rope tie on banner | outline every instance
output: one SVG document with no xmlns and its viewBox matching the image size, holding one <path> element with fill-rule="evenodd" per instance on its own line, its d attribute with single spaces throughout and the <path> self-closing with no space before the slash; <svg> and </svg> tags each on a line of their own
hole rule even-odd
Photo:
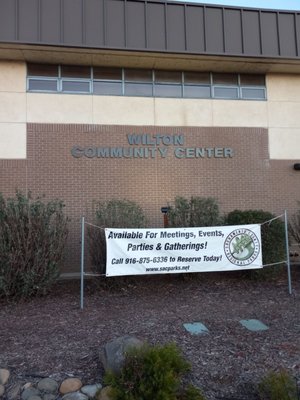
<svg viewBox="0 0 300 400">
<path fill-rule="evenodd" d="M 274 220 L 279 219 L 285 216 L 283 215 L 285 214 L 281 214 L 281 215 L 275 217 L 269 220 L 259 224 L 259 225 L 272 224 L 270 223 L 274 221 Z M 105 227 L 103 227 L 87 222 L 85 222 L 85 225 L 87 225 L 100 229 L 105 230 Z"/>
<path fill-rule="evenodd" d="M 275 217 L 271 219 L 260 224 L 260 226 L 262 226 L 266 224 L 270 225 L 273 221 L 282 218 L 284 218 L 285 232 L 286 252 L 287 256 L 286 260 L 284 260 L 280 262 L 265 264 L 262 265 L 263 268 L 276 265 L 285 264 L 287 265 L 288 277 L 288 282 L 289 294 L 292 294 L 291 276 L 290 267 L 289 253 L 288 234 L 288 226 L 287 217 L 287 213 L 285 210 L 285 213 Z"/>
<path fill-rule="evenodd" d="M 81 226 L 81 237 L 82 235 L 81 242 L 81 283 L 80 304 L 80 308 L 83 309 L 84 303 L 84 277 L 89 277 L 87 276 L 94 277 L 100 277 L 107 276 L 104 274 L 90 273 L 86 273 L 84 270 L 84 260 L 85 256 L 84 254 L 85 242 L 84 238 L 85 234 L 85 227 L 86 225 L 99 229 L 103 231 L 105 230 L 105 227 L 101 227 L 91 223 L 85 221 L 85 217 L 82 217 Z"/>
<path fill-rule="evenodd" d="M 263 267 L 273 266 L 276 265 L 284 264 L 288 261 L 284 260 L 282 261 L 274 263 L 264 264 L 263 263 Z"/>
<path fill-rule="evenodd" d="M 89 225 L 96 228 L 100 229 L 105 230 L 105 227 L 101 227 L 88 222 L 85 222 L 85 225 Z"/>
<path fill-rule="evenodd" d="M 266 224 L 270 225 L 273 221 L 281 218 L 285 216 L 285 214 L 281 214 L 281 215 L 275 217 L 271 219 L 260 224 L 262 226 Z M 288 261 L 284 260 L 282 261 L 274 263 L 264 264 L 263 263 L 263 267 L 267 267 L 277 265 L 283 264 L 287 262 Z"/>
<path fill-rule="evenodd" d="M 277 219 L 279 219 L 285 216 L 285 214 L 281 214 L 281 215 L 275 217 L 271 219 L 260 224 L 261 226 L 265 224 L 269 224 L 270 226 L 271 222 L 272 222 Z"/>
</svg>

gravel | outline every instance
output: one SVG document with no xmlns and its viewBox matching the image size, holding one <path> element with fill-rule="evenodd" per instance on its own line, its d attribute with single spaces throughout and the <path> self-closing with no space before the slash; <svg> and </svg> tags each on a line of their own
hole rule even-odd
<svg viewBox="0 0 300 400">
<path fill-rule="evenodd" d="M 287 369 L 299 382 L 300 376 L 300 267 L 294 266 L 292 271 L 293 283 L 293 295 L 288 294 L 286 272 L 275 281 L 269 282 L 250 281 L 241 273 L 216 273 L 154 276 L 119 279 L 111 278 L 104 285 L 102 277 L 85 281 L 85 309 L 80 310 L 80 281 L 59 281 L 48 295 L 15 304 L 2 300 L 0 304 L 0 367 L 11 370 L 13 381 L 44 377 L 62 379 L 69 376 L 80 377 L 85 385 L 102 381 L 103 370 L 98 357 L 99 349 L 107 342 L 122 335 L 133 335 L 152 344 L 175 342 L 192 365 L 191 371 L 184 379 L 201 388 L 207 399 L 256 399 L 256 385 L 269 370 Z M 257 319 L 268 326 L 268 330 L 254 332 L 248 330 L 239 323 L 244 319 Z M 210 332 L 202 335 L 193 335 L 184 329 L 183 323 L 202 322 Z"/>
</svg>

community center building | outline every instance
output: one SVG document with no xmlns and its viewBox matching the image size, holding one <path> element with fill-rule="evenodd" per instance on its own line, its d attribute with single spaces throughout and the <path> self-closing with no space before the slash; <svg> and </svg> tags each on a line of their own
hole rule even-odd
<svg viewBox="0 0 300 400">
<path fill-rule="evenodd" d="M 164 226 L 161 208 L 173 203 L 176 196 L 216 197 L 223 213 L 237 209 L 262 209 L 280 215 L 286 208 L 291 215 L 296 210 L 300 195 L 300 12 L 219 6 L 156 0 L 0 0 L 0 192 L 7 196 L 13 196 L 17 190 L 50 199 L 58 198 L 64 200 L 66 213 L 70 218 L 69 235 L 62 272 L 78 273 L 80 265 L 80 216 L 90 215 L 95 201 L 117 199 L 133 200 L 140 205 L 154 228 Z"/>
</svg>

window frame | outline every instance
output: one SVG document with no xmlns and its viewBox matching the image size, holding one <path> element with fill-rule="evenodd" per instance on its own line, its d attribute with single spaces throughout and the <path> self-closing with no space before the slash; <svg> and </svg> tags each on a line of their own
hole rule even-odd
<svg viewBox="0 0 300 400">
<path fill-rule="evenodd" d="M 94 68 L 110 68 L 105 66 L 101 67 L 88 67 L 90 70 L 90 78 L 62 77 L 62 65 L 57 65 L 58 71 L 58 76 L 56 77 L 41 75 L 29 75 L 29 66 L 33 64 L 27 64 L 26 91 L 30 93 L 49 93 L 70 94 L 74 95 L 79 94 L 91 94 L 97 96 L 115 96 L 155 98 L 190 99 L 194 99 L 232 100 L 257 101 L 267 101 L 267 95 L 266 80 L 264 74 L 252 74 L 255 76 L 263 78 L 264 85 L 241 85 L 241 77 L 246 73 L 230 73 L 230 75 L 237 77 L 237 84 L 226 84 L 214 83 L 214 73 L 206 71 L 180 71 L 158 70 L 146 68 L 129 68 L 111 67 L 121 72 L 119 79 L 96 78 L 94 72 Z M 105 93 L 95 93 L 94 87 L 101 82 L 109 84 L 119 84 L 121 88 L 120 93 L 114 93 L 114 89 L 110 94 L 108 89 Z M 42 89 L 30 89 L 30 83 L 38 80 L 56 82 L 56 90 Z M 185 74 L 189 73 L 209 74 L 209 83 L 198 83 L 196 77 L 194 82 L 185 82 Z M 126 72 L 130 70 L 136 70 L 138 76 L 138 70 L 151 72 L 151 80 L 134 79 L 134 76 L 127 79 Z M 128 93 L 125 86 L 130 84 L 134 86 L 142 85 L 151 86 L 151 90 L 149 90 L 149 94 Z M 75 82 L 87 84 L 89 90 L 63 90 L 63 84 L 66 82 Z M 177 79 L 172 83 L 172 79 L 164 81 L 156 80 L 156 73 L 161 71 L 172 74 L 177 73 Z M 208 90 L 210 96 L 186 96 L 187 89 L 191 87 L 204 89 L 204 93 Z M 178 92 L 176 95 L 168 95 L 167 90 L 165 95 L 163 91 L 158 95 L 156 89 L 164 86 L 177 88 Z M 235 89 L 237 96 L 220 96 L 215 93 L 217 90 L 222 89 Z M 246 91 L 251 89 L 261 91 L 262 97 L 257 97 L 253 96 L 247 97 Z M 37 64 L 36 68 L 38 72 L 38 66 L 44 64 Z M 179 73 L 182 79 L 178 79 Z"/>
</svg>

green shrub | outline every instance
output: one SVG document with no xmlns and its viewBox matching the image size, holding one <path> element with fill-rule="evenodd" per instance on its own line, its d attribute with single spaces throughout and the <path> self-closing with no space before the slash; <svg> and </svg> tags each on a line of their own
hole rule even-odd
<svg viewBox="0 0 300 400">
<path fill-rule="evenodd" d="M 290 235 L 296 242 L 297 243 L 300 245 L 300 208 L 296 213 L 292 215 L 289 221 L 288 227 Z M 300 207 L 300 201 L 299 203 L 298 201 L 298 206 Z"/>
<path fill-rule="evenodd" d="M 178 398 L 178 400 L 205 400 L 205 398 L 199 389 L 191 385 L 189 385 Z"/>
<path fill-rule="evenodd" d="M 115 374 L 110 372 L 105 375 L 105 383 L 111 385 L 112 389 L 110 397 L 114 400 L 175 400 L 179 399 L 186 400 L 204 400 L 199 395 L 199 391 L 191 387 L 186 390 L 185 394 L 180 395 L 180 377 L 190 369 L 189 365 L 184 359 L 175 344 L 169 344 L 164 346 L 143 346 L 142 348 L 133 350 L 128 352 L 125 357 L 125 362 L 120 374 Z"/>
<path fill-rule="evenodd" d="M 176 197 L 175 200 L 174 206 L 170 206 L 168 213 L 169 223 L 170 227 L 196 227 L 217 226 L 222 224 L 222 219 L 220 215 L 219 207 L 217 201 L 213 198 L 190 197 L 192 199 L 187 199 L 183 197 Z"/>
<path fill-rule="evenodd" d="M 63 212 L 64 204 L 58 200 L 45 202 L 40 198 L 32 199 L 31 195 L 26 196 L 18 191 L 15 197 L 6 199 L 0 193 L 0 297 L 8 296 L 23 297 L 45 293 L 58 277 L 59 273 L 58 265 L 61 260 L 67 233 L 67 220 Z"/>
<path fill-rule="evenodd" d="M 297 386 L 296 382 L 288 373 L 288 372 L 283 370 L 279 372 L 270 372 L 267 376 L 263 378 L 258 387 L 259 396 L 261 400 L 298 400 L 297 390 Z"/>
<path fill-rule="evenodd" d="M 95 217 L 94 224 L 103 228 L 142 228 L 146 226 L 146 218 L 141 207 L 134 202 L 127 200 L 112 200 L 105 202 L 100 201 L 94 204 L 94 211 Z M 95 272 L 101 274 L 105 274 L 106 266 L 106 245 L 104 229 L 98 229 L 93 227 L 88 230 L 88 236 L 90 248 L 90 255 L 92 263 L 92 267 Z"/>
<path fill-rule="evenodd" d="M 228 225 L 259 224 L 265 224 L 261 225 L 262 249 L 262 256 L 264 265 L 280 262 L 286 259 L 285 238 L 285 229 L 283 221 L 279 219 L 276 219 L 268 223 L 264 223 L 272 219 L 276 217 L 274 214 L 261 210 L 248 210 L 244 211 L 236 210 L 229 213 L 224 221 Z M 266 267 L 266 269 L 250 271 L 251 277 L 260 277 L 260 278 L 276 276 L 276 273 L 280 270 L 277 265 L 274 267 Z"/>
</svg>

